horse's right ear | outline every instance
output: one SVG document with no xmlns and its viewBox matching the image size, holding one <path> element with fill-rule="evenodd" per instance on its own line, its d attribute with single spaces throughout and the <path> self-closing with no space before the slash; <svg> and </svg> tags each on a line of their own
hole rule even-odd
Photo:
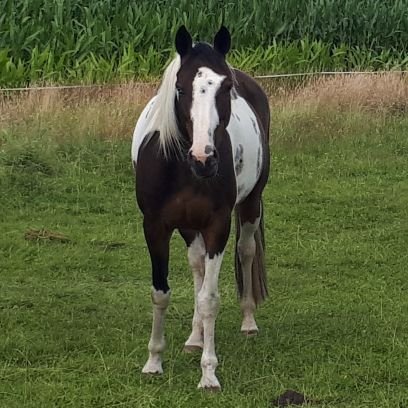
<svg viewBox="0 0 408 408">
<path fill-rule="evenodd" d="M 228 30 L 225 26 L 222 25 L 220 29 L 216 34 L 214 38 L 214 49 L 218 51 L 220 53 L 225 57 L 229 50 L 230 50 L 231 44 L 231 36 Z"/>
<path fill-rule="evenodd" d="M 186 55 L 191 51 L 192 47 L 192 38 L 190 34 L 184 25 L 183 25 L 177 30 L 175 41 L 176 49 L 180 57 L 184 57 Z"/>
</svg>

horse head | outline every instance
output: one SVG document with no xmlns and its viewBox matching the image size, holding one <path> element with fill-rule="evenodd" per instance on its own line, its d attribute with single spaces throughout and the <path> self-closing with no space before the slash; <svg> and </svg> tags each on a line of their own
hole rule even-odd
<svg viewBox="0 0 408 408">
<path fill-rule="evenodd" d="M 177 32 L 175 42 L 177 51 L 180 57 L 180 67 L 177 73 L 175 111 L 181 133 L 187 141 L 189 148 L 187 158 L 193 172 L 199 178 L 213 177 L 217 174 L 219 158 L 217 147 L 220 138 L 225 137 L 225 130 L 228 125 L 231 114 L 231 91 L 233 87 L 233 74 L 225 59 L 230 48 L 231 40 L 229 31 L 223 26 L 214 37 L 213 46 L 206 43 L 193 44 L 192 37 L 184 26 L 181 26 Z"/>
</svg>

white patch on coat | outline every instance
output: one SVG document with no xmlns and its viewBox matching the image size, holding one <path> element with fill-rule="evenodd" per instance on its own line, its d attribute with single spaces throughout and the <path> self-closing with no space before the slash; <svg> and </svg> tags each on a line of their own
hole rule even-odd
<svg viewBox="0 0 408 408">
<path fill-rule="evenodd" d="M 231 100 L 231 108 L 232 114 L 227 129 L 231 140 L 234 163 L 236 163 L 236 157 L 237 152 L 242 153 L 242 166 L 238 175 L 236 172 L 237 195 L 236 203 L 242 202 L 251 192 L 259 179 L 260 173 L 257 167 L 263 167 L 262 159 L 258 160 L 259 149 L 262 151 L 261 132 L 257 117 L 252 109 L 243 97 L 238 96 L 237 98 Z"/>
<path fill-rule="evenodd" d="M 223 252 L 211 258 L 206 254 L 205 261 L 205 273 L 203 283 L 200 291 L 198 295 L 198 311 L 203 321 L 204 335 L 204 339 L 203 352 L 201 360 L 202 376 L 197 388 L 220 389 L 220 384 L 215 374 L 215 371 L 218 364 L 218 360 L 215 353 L 215 323 L 218 312 L 219 306 L 218 279 L 224 253 Z"/>
<path fill-rule="evenodd" d="M 215 100 L 216 94 L 226 76 L 218 74 L 206 67 L 202 67 L 198 69 L 192 85 L 192 97 L 191 116 L 193 127 L 193 141 L 191 149 L 193 156 L 204 163 L 209 154 L 205 152 L 206 145 L 214 146 L 214 131 L 219 123 L 219 118 Z"/>
<path fill-rule="evenodd" d="M 148 346 L 149 356 L 148 360 L 142 370 L 143 373 L 152 374 L 163 374 L 161 355 L 165 348 L 164 327 L 164 323 L 165 313 L 170 301 L 170 290 L 166 293 L 160 290 L 156 290 L 152 288 L 153 318 L 151 336 Z"/>
<path fill-rule="evenodd" d="M 144 141 L 147 136 L 152 135 L 151 131 L 152 132 L 159 129 L 151 129 L 151 125 L 152 119 L 154 115 L 154 109 L 157 96 L 154 96 L 148 103 L 141 113 L 137 122 L 133 135 L 131 151 L 132 159 L 132 163 L 137 163 L 138 156 L 140 147 Z"/>
<path fill-rule="evenodd" d="M 202 319 L 198 311 L 198 294 L 201 289 L 203 281 L 205 269 L 205 244 L 202 235 L 198 234 L 191 244 L 188 249 L 188 256 L 189 264 L 192 270 L 194 282 L 194 313 L 192 321 L 192 331 L 188 339 L 185 344 L 185 351 L 191 351 L 203 348 L 203 326 Z"/>
</svg>

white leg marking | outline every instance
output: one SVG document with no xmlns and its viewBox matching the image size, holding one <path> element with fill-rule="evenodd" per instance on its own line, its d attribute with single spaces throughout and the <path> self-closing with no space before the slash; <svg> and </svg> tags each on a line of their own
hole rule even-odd
<svg viewBox="0 0 408 408">
<path fill-rule="evenodd" d="M 198 294 L 202 286 L 205 264 L 205 244 L 201 234 L 199 234 L 193 241 L 188 249 L 188 257 L 190 266 L 192 270 L 194 282 L 194 313 L 192 323 L 192 331 L 188 339 L 185 344 L 184 351 L 189 352 L 203 349 L 203 323 L 198 311 Z"/>
<path fill-rule="evenodd" d="M 149 357 L 142 371 L 143 373 L 154 374 L 161 374 L 163 373 L 161 357 L 160 353 L 164 351 L 165 346 L 164 331 L 164 323 L 165 313 L 170 300 L 170 290 L 166 293 L 160 290 L 156 291 L 153 287 L 152 291 L 153 317 L 151 337 L 148 345 Z"/>
<path fill-rule="evenodd" d="M 202 287 L 198 295 L 198 311 L 203 321 L 204 335 L 204 343 L 203 352 L 201 360 L 202 373 L 202 377 L 197 387 L 213 390 L 219 390 L 221 387 L 215 373 L 218 362 L 215 352 L 215 322 L 219 306 L 218 279 L 224 253 L 224 251 L 210 259 L 207 253 L 205 260 L 205 274 Z"/>
<path fill-rule="evenodd" d="M 259 217 L 254 224 L 249 223 L 245 223 L 241 227 L 240 235 L 238 243 L 238 250 L 243 276 L 243 290 L 242 297 L 240 301 L 241 310 L 243 317 L 241 328 L 241 332 L 247 335 L 252 335 L 257 334 L 258 328 L 254 316 L 254 312 L 256 307 L 252 291 L 252 265 L 256 250 L 256 244 L 254 235 L 259 226 Z"/>
</svg>

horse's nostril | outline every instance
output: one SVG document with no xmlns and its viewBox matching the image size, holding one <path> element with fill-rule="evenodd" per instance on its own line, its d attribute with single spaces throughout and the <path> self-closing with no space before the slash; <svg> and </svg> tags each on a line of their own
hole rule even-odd
<svg viewBox="0 0 408 408">
<path fill-rule="evenodd" d="M 215 150 L 214 146 L 210 145 L 206 145 L 204 150 L 205 154 L 209 155 L 213 154 Z"/>
<path fill-rule="evenodd" d="M 214 148 L 213 153 L 213 155 L 214 159 L 218 159 L 218 154 L 217 149 Z"/>
<path fill-rule="evenodd" d="M 188 154 L 187 156 L 188 160 L 192 161 L 193 159 L 193 154 L 191 149 L 190 151 L 189 149 Z"/>
</svg>

